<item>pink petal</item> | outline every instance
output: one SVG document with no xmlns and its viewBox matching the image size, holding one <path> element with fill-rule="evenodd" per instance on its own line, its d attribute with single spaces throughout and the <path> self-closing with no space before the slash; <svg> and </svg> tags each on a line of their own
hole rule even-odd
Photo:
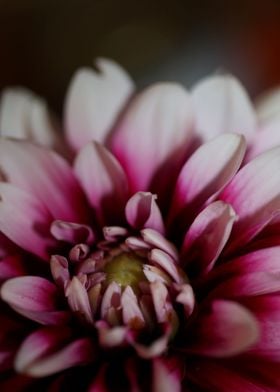
<svg viewBox="0 0 280 392">
<path fill-rule="evenodd" d="M 35 332 L 28 336 L 19 349 L 15 362 L 15 367 L 18 372 L 34 377 L 45 377 L 77 365 L 81 365 L 90 361 L 93 359 L 93 353 L 90 339 L 84 338 L 76 340 L 61 348 L 61 344 L 69 337 L 69 332 L 65 329 L 55 329 L 45 328 Z"/>
<path fill-rule="evenodd" d="M 0 131 L 1 135 L 21 139 L 28 139 L 47 147 L 53 147 L 57 146 L 59 139 L 59 133 L 55 126 L 54 122 L 51 117 L 46 104 L 43 100 L 26 89 L 20 88 L 13 89 L 7 89 L 3 91 L 0 106 Z"/>
<path fill-rule="evenodd" d="M 260 131 L 256 132 L 250 144 L 248 152 L 246 155 L 246 161 L 249 161 L 253 159 L 257 156 L 266 151 L 274 147 L 277 147 L 280 143 L 280 134 L 279 130 L 280 126 L 280 114 L 278 120 L 272 121 L 267 124 L 263 125 Z"/>
<path fill-rule="evenodd" d="M 70 221 L 85 221 L 87 217 L 85 210 L 85 201 L 77 182 L 68 163 L 61 157 L 52 151 L 48 150 L 27 142 L 4 139 L 0 139 L 0 158 L 1 172 L 6 180 L 16 185 L 30 193 L 44 204 L 55 218 Z"/>
<path fill-rule="evenodd" d="M 57 285 L 58 285 L 63 288 L 66 288 L 66 284 L 68 283 L 70 279 L 70 275 L 68 266 L 68 262 L 66 258 L 62 256 L 58 255 L 52 255 L 51 258 L 50 263 L 50 267 L 53 278 Z"/>
<path fill-rule="evenodd" d="M 272 220 L 280 206 L 280 148 L 275 148 L 261 155 L 243 167 L 217 198 L 231 204 L 239 218 L 235 224 L 228 244 L 227 251 L 230 252 L 234 249 L 239 248 L 248 242 L 254 237 Z"/>
<path fill-rule="evenodd" d="M 44 205 L 31 194 L 29 194 L 13 185 L 6 183 L 0 183 L 0 228 L 1 232 L 20 247 L 44 259 L 48 259 L 48 248 L 54 245 L 54 242 L 49 235 L 49 228 L 51 217 Z"/>
<path fill-rule="evenodd" d="M 213 267 L 230 235 L 233 224 L 236 219 L 236 215 L 230 205 L 219 201 L 217 201 L 209 205 L 199 214 L 190 227 L 186 234 L 182 248 L 182 261 L 187 267 L 190 272 L 197 274 L 204 274 L 209 272 Z"/>
<path fill-rule="evenodd" d="M 230 75 L 218 75 L 206 78 L 198 83 L 193 89 L 192 94 L 196 119 L 196 128 L 204 140 L 209 140 L 216 136 L 225 132 L 234 132 L 244 134 L 249 140 L 254 133 L 256 128 L 256 120 L 253 106 L 248 95 L 243 87 L 237 79 Z"/>
<path fill-rule="evenodd" d="M 136 229 L 150 228 L 155 230 L 163 234 L 165 230 L 163 221 L 161 213 L 159 208 L 156 202 L 156 196 L 148 192 L 138 192 L 131 197 L 128 201 L 125 208 L 126 219 L 131 226 Z"/>
<path fill-rule="evenodd" d="M 171 367 L 167 360 L 159 359 L 154 359 L 153 362 L 153 381 L 152 392 L 181 392 L 181 379 L 182 377 L 180 373 L 180 369 L 176 365 Z"/>
<path fill-rule="evenodd" d="M 84 286 L 77 277 L 74 276 L 71 281 L 67 286 L 65 293 L 66 297 L 67 297 L 70 308 L 89 323 L 92 324 L 93 322 L 93 317 L 92 313 L 87 292 Z"/>
<path fill-rule="evenodd" d="M 174 169 L 175 164 L 182 161 L 191 137 L 192 113 L 189 95 L 181 86 L 175 84 L 167 83 L 165 84 L 158 84 L 150 87 L 145 90 L 134 99 L 115 130 L 112 136 L 111 145 L 113 151 L 124 167 L 127 174 L 133 191 L 146 191 L 157 170 L 168 161 Z"/>
<path fill-rule="evenodd" d="M 270 90 L 259 97 L 256 103 L 256 108 L 258 119 L 260 120 L 261 124 L 267 124 L 271 122 L 272 121 L 279 121 L 280 119 L 280 112 L 279 108 L 280 100 L 280 91 L 279 87 Z"/>
<path fill-rule="evenodd" d="M 69 222 L 58 220 L 52 222 L 50 229 L 51 234 L 58 240 L 68 242 L 74 244 L 80 243 L 84 243 L 91 244 L 94 240 L 94 235 L 92 229 L 88 225 Z"/>
<path fill-rule="evenodd" d="M 67 94 L 65 108 L 65 116 L 66 136 L 73 149 L 78 150 L 90 141 L 95 140 L 102 143 L 106 138 L 109 132 L 126 102 L 132 93 L 134 88 L 132 80 L 120 66 L 110 60 L 100 58 L 96 60 L 98 71 L 90 68 L 83 68 L 77 71 L 72 80 Z"/>
<path fill-rule="evenodd" d="M 237 303 L 229 301 L 218 300 L 211 303 L 211 308 L 199 314 L 197 319 L 187 332 L 187 336 L 191 336 L 190 341 L 186 341 L 186 349 L 197 354 L 214 357 L 228 357 L 236 355 L 246 350 L 257 342 L 259 338 L 259 328 L 256 320 L 248 310 Z"/>
<path fill-rule="evenodd" d="M 119 307 L 120 304 L 121 288 L 117 283 L 113 281 L 113 282 L 109 284 L 104 294 L 102 299 L 101 310 L 101 317 L 105 320 L 108 316 L 109 311 L 111 307 Z"/>
<path fill-rule="evenodd" d="M 120 326 L 113 327 L 109 326 L 106 322 L 102 321 L 98 321 L 96 324 L 96 327 L 98 331 L 99 337 L 99 342 L 101 346 L 106 347 L 114 347 L 122 345 L 124 342 L 127 331 L 126 327 Z"/>
<path fill-rule="evenodd" d="M 154 230 L 150 228 L 146 228 L 141 231 L 141 234 L 145 242 L 150 245 L 154 247 L 158 248 L 162 250 L 168 254 L 176 261 L 178 260 L 178 255 L 176 247 L 170 242 L 161 234 L 157 231 Z"/>
<path fill-rule="evenodd" d="M 177 285 L 176 289 L 178 290 L 178 293 L 176 297 L 176 302 L 180 303 L 182 304 L 184 308 L 184 312 L 187 318 L 188 317 L 192 314 L 195 306 L 195 298 L 193 290 L 191 285 L 189 284 L 183 284 L 181 285 Z"/>
<path fill-rule="evenodd" d="M 23 277 L 18 277 L 10 279 L 3 284 L 1 290 L 1 298 L 6 302 L 17 312 L 30 319 L 42 324 L 53 324 L 64 323 L 68 318 L 68 313 L 58 310 L 58 294 L 57 287 L 52 283 L 44 278 L 32 276 L 27 276 Z"/>
<path fill-rule="evenodd" d="M 236 173 L 242 161 L 245 151 L 245 142 L 243 137 L 235 134 L 223 134 L 198 148 L 186 163 L 182 169 L 177 181 L 171 212 L 171 218 L 183 213 L 189 222 L 198 210 L 209 197 L 213 195 L 227 184 Z"/>
<path fill-rule="evenodd" d="M 160 267 L 171 276 L 176 283 L 181 283 L 184 279 L 184 277 L 180 275 L 178 270 L 175 264 L 173 259 L 165 252 L 159 249 L 154 249 L 150 252 L 149 256 L 149 260 L 154 264 Z"/>
<path fill-rule="evenodd" d="M 138 304 L 137 298 L 130 286 L 127 286 L 122 294 L 121 299 L 122 312 L 123 320 L 124 324 L 129 326 L 134 329 L 142 328 L 145 324 L 145 321 L 141 310 Z"/>
<path fill-rule="evenodd" d="M 97 216 L 101 224 L 110 223 L 120 216 L 127 197 L 128 187 L 125 173 L 119 163 L 111 153 L 103 146 L 95 142 L 93 142 L 86 145 L 79 153 L 76 158 L 74 165 L 75 173 L 81 184 L 91 205 L 96 211 Z"/>
</svg>

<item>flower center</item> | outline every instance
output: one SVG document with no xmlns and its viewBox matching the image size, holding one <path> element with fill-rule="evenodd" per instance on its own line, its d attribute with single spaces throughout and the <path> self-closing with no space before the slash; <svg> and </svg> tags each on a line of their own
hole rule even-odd
<svg viewBox="0 0 280 392">
<path fill-rule="evenodd" d="M 115 282 L 123 288 L 129 286 L 135 291 L 140 281 L 144 281 L 146 280 L 145 276 L 143 272 L 143 263 L 144 259 L 134 254 L 126 252 L 128 253 L 122 253 L 116 256 L 105 265 L 104 270 L 106 274 L 106 283 L 109 284 Z"/>
</svg>

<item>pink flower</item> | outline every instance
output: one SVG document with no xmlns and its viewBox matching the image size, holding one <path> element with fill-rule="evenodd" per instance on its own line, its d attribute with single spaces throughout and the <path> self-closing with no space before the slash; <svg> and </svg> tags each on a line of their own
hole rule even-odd
<svg viewBox="0 0 280 392">
<path fill-rule="evenodd" d="M 201 81 L 189 92 L 179 85 L 168 83 L 154 85 L 135 95 L 132 81 L 120 67 L 108 60 L 98 60 L 99 72 L 87 69 L 80 70 L 73 78 L 66 99 L 64 124 L 66 143 L 62 141 L 43 101 L 25 90 L 7 90 L 2 96 L 0 128 L 3 135 L 17 137 L 0 139 L 0 208 L 1 252 L 0 270 L 1 288 L 0 339 L 1 391 L 47 390 L 52 391 L 140 391 L 167 392 L 171 391 L 266 392 L 279 391 L 280 351 L 280 245 L 278 212 L 280 208 L 280 146 L 278 92 L 264 98 L 255 111 L 243 87 L 232 76 L 214 76 Z"/>
</svg>

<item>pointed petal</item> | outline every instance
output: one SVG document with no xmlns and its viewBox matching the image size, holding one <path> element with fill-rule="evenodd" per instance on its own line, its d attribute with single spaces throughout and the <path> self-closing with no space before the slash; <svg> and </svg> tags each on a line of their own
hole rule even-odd
<svg viewBox="0 0 280 392">
<path fill-rule="evenodd" d="M 76 340 L 61 348 L 61 344 L 65 342 L 69 336 L 69 332 L 67 329 L 63 328 L 59 330 L 57 329 L 44 328 L 35 332 L 28 336 L 21 346 L 16 356 L 15 365 L 16 371 L 33 377 L 45 377 L 77 365 L 81 365 L 90 361 L 93 359 L 93 351 L 91 346 L 90 339 L 84 338 Z"/>
<path fill-rule="evenodd" d="M 95 210 L 101 224 L 114 222 L 121 215 L 127 196 L 128 188 L 126 176 L 120 164 L 110 152 L 103 146 L 95 142 L 93 142 L 86 145 L 79 153 L 76 158 L 74 165 L 74 170 L 79 181 L 86 194 L 90 204 Z"/>
<path fill-rule="evenodd" d="M 68 313 L 58 310 L 58 294 L 57 287 L 52 283 L 44 278 L 32 276 L 26 276 L 22 277 L 18 277 L 8 280 L 2 285 L 1 292 L 1 298 L 6 302 L 17 312 L 24 316 L 42 324 L 58 324 L 66 321 L 68 317 Z"/>
<path fill-rule="evenodd" d="M 188 215 L 188 221 L 195 216 L 195 212 L 199 209 L 206 200 L 226 185 L 236 173 L 242 161 L 245 151 L 245 142 L 243 136 L 232 134 L 223 134 L 198 148 L 186 163 L 182 169 L 177 181 L 171 212 L 171 218 L 183 212 L 184 210 L 184 215 Z"/>
<path fill-rule="evenodd" d="M 60 156 L 52 151 L 48 150 L 27 142 L 4 139 L 0 139 L 0 159 L 1 173 L 6 180 L 14 184 L 27 191 L 36 197 L 44 204 L 55 218 L 70 221 L 83 221 L 86 219 L 85 206 L 85 201 L 77 182 L 68 163 Z"/>
<path fill-rule="evenodd" d="M 65 112 L 66 136 L 73 149 L 78 150 L 90 141 L 95 140 L 99 142 L 104 142 L 109 132 L 128 99 L 132 93 L 134 88 L 132 80 L 120 66 L 110 60 L 100 58 L 96 62 L 99 72 L 89 68 L 83 68 L 77 71 L 72 80 L 66 97 Z"/>
<path fill-rule="evenodd" d="M 191 337 L 191 341 L 186 342 L 187 350 L 198 354 L 213 357 L 221 357 L 223 358 L 233 356 L 245 351 L 257 342 L 259 338 L 259 328 L 256 320 L 248 310 L 237 303 L 229 301 L 217 300 L 211 303 L 211 307 L 205 311 L 200 313 L 187 335 Z"/>
<path fill-rule="evenodd" d="M 137 298 L 130 286 L 127 286 L 124 291 L 121 297 L 121 301 L 123 320 L 124 324 L 134 329 L 142 328 L 145 324 L 145 321 L 141 310 L 138 304 Z"/>
<path fill-rule="evenodd" d="M 3 91 L 0 106 L 0 135 L 22 139 L 28 139 L 47 147 L 53 147 L 57 146 L 59 139 L 59 134 L 55 128 L 46 104 L 43 100 L 35 95 L 31 91 L 21 88 L 16 88 L 12 89 L 7 89 Z"/>
<path fill-rule="evenodd" d="M 236 219 L 236 215 L 230 205 L 219 201 L 217 201 L 209 205 L 199 214 L 190 227 L 185 236 L 182 248 L 182 253 L 181 257 L 184 264 L 192 274 L 204 274 L 209 272 L 213 267 L 229 237 L 232 229 L 233 224 Z"/>
<path fill-rule="evenodd" d="M 133 191 L 146 191 L 157 170 L 169 160 L 172 165 L 176 162 L 181 161 L 187 149 L 191 136 L 192 112 L 189 95 L 181 86 L 169 83 L 164 84 L 162 83 L 150 87 L 145 90 L 134 99 L 115 130 L 112 136 L 111 147 L 114 153 L 122 164 L 127 174 Z"/>
<path fill-rule="evenodd" d="M 51 217 L 46 208 L 31 194 L 29 194 L 13 185 L 6 183 L 0 183 L 0 231 L 12 241 L 22 248 L 44 259 L 49 260 L 48 247 L 53 246 L 55 241 L 51 239 L 49 232 L 49 228 Z"/>
<path fill-rule="evenodd" d="M 176 247 L 170 242 L 161 234 L 157 231 L 154 230 L 150 228 L 146 228 L 141 231 L 141 234 L 145 242 L 153 247 L 159 248 L 168 254 L 176 261 L 178 261 L 178 253 Z"/>
<path fill-rule="evenodd" d="M 259 233 L 273 218 L 278 211 L 280 207 L 280 148 L 275 148 L 261 155 L 243 167 L 217 198 L 231 204 L 239 218 L 235 224 L 226 250 L 230 252 L 235 249 L 244 245 Z"/>
<path fill-rule="evenodd" d="M 244 134 L 248 140 L 254 134 L 256 127 L 256 120 L 253 106 L 248 95 L 243 87 L 237 79 L 230 75 L 217 75 L 206 78 L 195 85 L 192 91 L 192 96 L 194 104 L 196 120 L 196 128 L 205 141 L 225 132 L 232 132 Z"/>
<path fill-rule="evenodd" d="M 155 230 L 164 235 L 164 225 L 162 217 L 161 212 L 156 202 L 156 196 L 149 192 L 136 192 L 128 201 L 125 208 L 126 219 L 131 226 L 136 229 L 150 228 Z"/>
<path fill-rule="evenodd" d="M 67 286 L 65 293 L 66 297 L 67 297 L 70 308 L 89 323 L 92 324 L 93 322 L 93 318 L 91 310 L 88 296 L 87 292 L 85 288 L 78 278 L 74 276 L 71 281 Z"/>
</svg>

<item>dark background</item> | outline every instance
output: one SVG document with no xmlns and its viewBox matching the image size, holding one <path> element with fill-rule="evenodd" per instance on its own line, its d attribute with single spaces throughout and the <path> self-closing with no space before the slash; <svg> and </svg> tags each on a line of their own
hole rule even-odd
<svg viewBox="0 0 280 392">
<path fill-rule="evenodd" d="M 107 56 L 120 62 L 132 75 L 140 87 L 152 81 L 161 80 L 177 80 L 189 87 L 195 80 L 220 68 L 238 75 L 253 97 L 265 89 L 280 83 L 280 0 L 252 1 L 224 1 L 140 0 L 95 0 L 89 1 L 79 0 L 49 1 L 39 0 L 0 0 L 0 88 L 9 85 L 23 85 L 46 97 L 50 103 L 57 111 L 61 110 L 63 99 L 68 82 L 75 69 L 83 65 L 91 65 L 95 56 Z"/>
</svg>

